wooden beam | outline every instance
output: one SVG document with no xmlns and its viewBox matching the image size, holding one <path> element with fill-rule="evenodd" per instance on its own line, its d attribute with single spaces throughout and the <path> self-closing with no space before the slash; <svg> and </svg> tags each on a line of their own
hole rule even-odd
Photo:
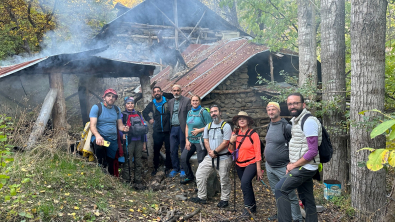
<svg viewBox="0 0 395 222">
<path fill-rule="evenodd" d="M 251 89 L 247 89 L 243 90 L 215 90 L 211 91 L 211 93 L 222 94 L 234 94 L 239 93 L 252 92 L 255 90 Z"/>
<path fill-rule="evenodd" d="M 79 79 L 78 88 L 78 92 L 80 107 L 83 125 L 84 127 L 86 123 L 89 122 L 89 100 L 87 86 L 86 88 L 87 84 L 86 78 L 85 78 L 81 76 Z"/>
<path fill-rule="evenodd" d="M 188 38 L 190 38 L 192 34 L 200 23 L 206 12 L 206 9 L 197 23 L 188 36 Z M 180 45 L 180 48 L 186 41 L 185 39 Z"/>
<path fill-rule="evenodd" d="M 274 82 L 274 74 L 273 69 L 274 71 L 273 62 L 272 54 L 270 52 L 269 57 L 269 62 L 270 70 L 271 78 L 271 82 Z"/>
<path fill-rule="evenodd" d="M 177 0 L 174 0 L 173 10 L 174 14 L 175 28 L 176 26 L 175 31 L 175 47 L 178 51 L 178 29 L 177 31 L 178 25 L 178 15 L 177 4 Z"/>
<path fill-rule="evenodd" d="M 25 147 L 26 151 L 32 149 L 36 142 L 42 135 L 44 131 L 50 117 L 55 101 L 57 97 L 57 89 L 51 88 L 47 95 L 46 96 L 39 115 L 33 127 L 32 133 L 30 135 L 27 143 Z"/>
<path fill-rule="evenodd" d="M 66 128 L 67 130 L 66 113 L 67 113 L 65 100 L 64 93 L 63 78 L 63 74 L 57 70 L 49 75 L 50 88 L 58 89 L 57 90 L 57 98 L 54 105 L 52 114 L 53 116 L 53 126 L 55 130 L 64 132 L 65 134 Z"/>
</svg>

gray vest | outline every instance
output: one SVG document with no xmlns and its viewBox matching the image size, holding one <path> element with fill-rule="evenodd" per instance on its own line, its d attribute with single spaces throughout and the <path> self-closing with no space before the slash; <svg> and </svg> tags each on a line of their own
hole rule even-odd
<svg viewBox="0 0 395 222">
<path fill-rule="evenodd" d="M 304 115 L 309 114 L 311 113 L 305 109 L 304 109 L 301 114 L 297 117 L 293 117 L 291 120 L 292 124 L 292 129 L 291 131 L 292 137 L 289 143 L 289 158 L 291 163 L 294 163 L 298 161 L 308 150 L 308 146 L 306 137 L 301 127 L 301 121 Z M 317 118 L 312 116 L 308 118 L 313 118 L 316 122 L 319 128 L 318 132 L 318 145 L 320 145 L 322 140 L 322 129 L 321 124 Z M 307 164 L 318 165 L 320 162 L 319 154 L 318 153 L 317 156 L 311 161 Z"/>
</svg>

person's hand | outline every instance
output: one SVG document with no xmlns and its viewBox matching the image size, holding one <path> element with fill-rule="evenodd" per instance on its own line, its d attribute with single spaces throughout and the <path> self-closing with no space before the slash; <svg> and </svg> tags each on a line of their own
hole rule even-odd
<svg viewBox="0 0 395 222">
<path fill-rule="evenodd" d="M 153 119 L 150 119 L 149 122 L 151 125 L 155 122 L 154 121 Z"/>
<path fill-rule="evenodd" d="M 193 131 L 191 131 L 191 134 L 195 136 L 199 133 L 198 130 L 200 129 L 196 128 L 193 128 Z"/>
<path fill-rule="evenodd" d="M 215 158 L 217 156 L 215 155 L 213 150 L 210 150 L 208 153 L 211 158 Z"/>
<path fill-rule="evenodd" d="M 231 144 L 232 143 L 235 143 L 237 139 L 237 135 L 235 134 L 233 134 L 230 139 Z"/>
<path fill-rule="evenodd" d="M 103 137 L 101 137 L 100 135 L 96 137 L 96 144 L 100 146 L 103 146 L 104 145 L 104 141 Z"/>
<path fill-rule="evenodd" d="M 287 173 L 294 169 L 296 166 L 294 164 L 290 163 L 289 162 L 287 166 L 286 173 Z"/>
<path fill-rule="evenodd" d="M 257 173 L 257 180 L 262 180 L 263 176 L 263 172 L 265 171 L 261 170 L 258 170 Z"/>
<path fill-rule="evenodd" d="M 125 132 L 129 132 L 129 126 L 125 125 L 123 131 Z"/>
<path fill-rule="evenodd" d="M 144 143 L 143 146 L 143 151 L 146 152 L 147 148 L 146 147 L 146 143 Z"/>
<path fill-rule="evenodd" d="M 187 139 L 185 147 L 188 151 L 191 149 L 191 144 Z"/>
</svg>

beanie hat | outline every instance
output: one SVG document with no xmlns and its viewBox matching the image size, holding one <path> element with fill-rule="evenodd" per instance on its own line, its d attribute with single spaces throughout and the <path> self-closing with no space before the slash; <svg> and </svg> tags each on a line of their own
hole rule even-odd
<svg viewBox="0 0 395 222">
<path fill-rule="evenodd" d="M 281 111 L 279 103 L 275 102 L 269 102 L 267 106 L 268 107 L 274 107 L 277 108 L 281 113 Z"/>
<path fill-rule="evenodd" d="M 130 102 L 134 103 L 134 98 L 132 97 L 125 97 L 124 100 L 124 105 L 126 105 L 126 103 Z"/>
</svg>

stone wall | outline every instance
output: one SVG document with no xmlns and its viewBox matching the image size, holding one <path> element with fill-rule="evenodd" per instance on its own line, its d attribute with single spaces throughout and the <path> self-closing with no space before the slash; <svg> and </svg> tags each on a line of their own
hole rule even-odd
<svg viewBox="0 0 395 222">
<path fill-rule="evenodd" d="M 266 134 L 266 124 L 268 124 L 270 120 L 267 115 L 264 102 L 261 98 L 261 95 L 255 92 L 252 87 L 248 87 L 248 78 L 249 80 L 247 65 L 244 64 L 227 78 L 202 100 L 202 104 L 204 107 L 208 107 L 213 104 L 216 104 L 222 108 L 222 118 L 227 122 L 231 123 L 233 116 L 237 115 L 239 111 L 244 111 L 255 120 L 254 127 L 259 134 L 262 140 Z M 242 92 L 233 92 L 238 90 Z"/>
</svg>

